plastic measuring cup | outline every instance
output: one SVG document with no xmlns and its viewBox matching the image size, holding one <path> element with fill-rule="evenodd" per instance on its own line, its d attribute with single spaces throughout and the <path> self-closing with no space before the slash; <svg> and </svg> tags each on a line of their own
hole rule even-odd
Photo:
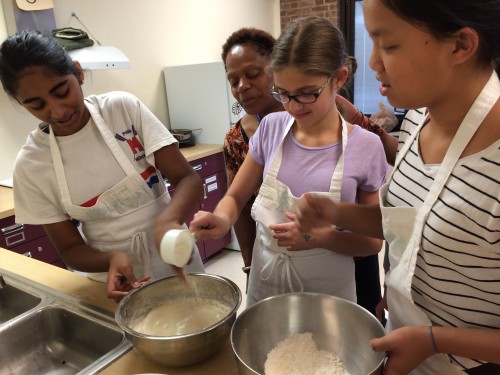
<svg viewBox="0 0 500 375">
<path fill-rule="evenodd" d="M 160 243 L 160 254 L 162 259 L 167 263 L 180 268 L 184 267 L 189 261 L 192 254 L 193 248 L 195 241 L 195 234 L 186 229 L 171 229 L 164 234 Z"/>
</svg>

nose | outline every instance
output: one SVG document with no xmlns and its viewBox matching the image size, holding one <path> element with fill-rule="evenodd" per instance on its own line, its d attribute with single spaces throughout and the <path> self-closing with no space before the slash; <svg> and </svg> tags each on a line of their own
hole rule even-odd
<svg viewBox="0 0 500 375">
<path fill-rule="evenodd" d="M 65 113 L 65 106 L 63 102 L 58 100 L 53 100 L 47 103 L 48 110 L 49 108 L 51 118 L 56 119 L 60 119 L 64 117 Z"/>
<path fill-rule="evenodd" d="M 238 92 L 242 92 L 246 90 L 251 86 L 249 82 L 250 81 L 245 78 L 247 77 L 242 77 L 239 79 L 238 86 Z"/>
<path fill-rule="evenodd" d="M 303 106 L 304 105 L 298 102 L 294 99 L 293 99 L 286 104 L 288 108 L 292 113 L 296 110 L 302 109 Z"/>
<path fill-rule="evenodd" d="M 383 65 L 380 55 L 380 49 L 374 45 L 372 49 L 369 61 L 369 65 L 372 70 L 378 73 L 382 72 L 384 68 Z"/>
</svg>

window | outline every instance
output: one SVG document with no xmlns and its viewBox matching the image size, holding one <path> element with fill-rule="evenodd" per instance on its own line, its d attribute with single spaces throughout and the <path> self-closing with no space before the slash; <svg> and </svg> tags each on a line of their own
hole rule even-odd
<svg viewBox="0 0 500 375">
<path fill-rule="evenodd" d="M 363 7 L 363 0 L 339 0 L 339 6 L 340 20 L 339 25 L 345 36 L 349 53 L 355 57 L 357 62 L 357 69 L 354 76 L 353 85 L 349 90 L 351 94 L 349 98 L 353 104 L 365 114 L 370 115 L 379 111 L 378 103 L 381 102 L 388 107 L 393 108 L 388 102 L 379 92 L 380 83 L 376 80 L 374 71 L 370 68 L 369 63 L 372 47 L 372 42 L 364 26 Z M 403 110 L 394 109 L 396 115 L 403 115 Z"/>
</svg>

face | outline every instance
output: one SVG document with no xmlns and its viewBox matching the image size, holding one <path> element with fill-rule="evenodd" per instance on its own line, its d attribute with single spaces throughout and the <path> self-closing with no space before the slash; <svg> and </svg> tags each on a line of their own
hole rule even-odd
<svg viewBox="0 0 500 375">
<path fill-rule="evenodd" d="M 247 114 L 254 115 L 259 114 L 263 116 L 271 112 L 273 107 L 276 107 L 276 103 L 270 93 L 273 83 L 272 74 L 265 71 L 265 67 L 269 62 L 269 57 L 260 55 L 255 47 L 251 44 L 235 45 L 227 55 L 226 60 L 227 79 L 230 84 L 232 95 L 242 106 Z"/>
<path fill-rule="evenodd" d="M 290 113 L 295 119 L 298 125 L 302 127 L 310 127 L 315 125 L 324 121 L 329 121 L 338 115 L 335 103 L 336 89 L 338 81 L 335 75 L 325 87 L 324 85 L 330 77 L 325 75 L 306 75 L 294 68 L 286 68 L 273 74 L 275 82 L 275 90 L 281 94 L 293 96 L 295 95 L 314 94 L 322 87 L 324 87 L 317 99 L 315 103 L 302 104 L 293 99 L 287 103 L 282 104 L 286 111 Z"/>
<path fill-rule="evenodd" d="M 380 93 L 395 107 L 408 109 L 431 106 L 435 102 L 446 96 L 446 89 L 454 79 L 451 75 L 451 56 L 455 47 L 453 41 L 438 41 L 432 35 L 416 28 L 399 17 L 385 6 L 378 0 L 364 0 L 364 12 L 365 26 L 373 42 L 373 48 L 370 60 L 370 67 L 375 71 L 377 79 L 381 82 Z"/>
<path fill-rule="evenodd" d="M 52 130 L 56 136 L 70 135 L 75 133 L 85 126 L 89 119 L 90 115 L 84 104 L 84 100 L 81 85 L 83 81 L 83 73 L 80 68 L 78 77 L 72 74 L 62 76 L 57 75 L 47 68 L 37 66 L 25 69 L 21 74 L 18 83 L 18 88 L 16 94 L 16 98 L 22 106 L 38 119 L 50 125 Z"/>
</svg>

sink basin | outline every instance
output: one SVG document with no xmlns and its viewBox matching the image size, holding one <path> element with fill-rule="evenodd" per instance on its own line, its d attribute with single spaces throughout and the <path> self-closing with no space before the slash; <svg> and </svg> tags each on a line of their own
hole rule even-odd
<svg viewBox="0 0 500 375">
<path fill-rule="evenodd" d="M 0 374 L 56 374 L 61 375 L 78 373 L 102 357 L 119 347 L 124 339 L 123 333 L 118 329 L 98 321 L 88 316 L 83 316 L 66 308 L 51 305 L 34 311 L 22 319 L 0 328 Z"/>
<path fill-rule="evenodd" d="M 38 305 L 43 300 L 39 297 L 24 291 L 11 285 L 4 285 L 0 290 L 0 324 L 12 319 L 24 313 Z"/>
<path fill-rule="evenodd" d="M 133 348 L 115 321 L 112 313 L 13 273 L 0 269 L 0 375 L 46 374 L 57 375 L 77 374 L 81 375 L 96 374 Z"/>
</svg>

